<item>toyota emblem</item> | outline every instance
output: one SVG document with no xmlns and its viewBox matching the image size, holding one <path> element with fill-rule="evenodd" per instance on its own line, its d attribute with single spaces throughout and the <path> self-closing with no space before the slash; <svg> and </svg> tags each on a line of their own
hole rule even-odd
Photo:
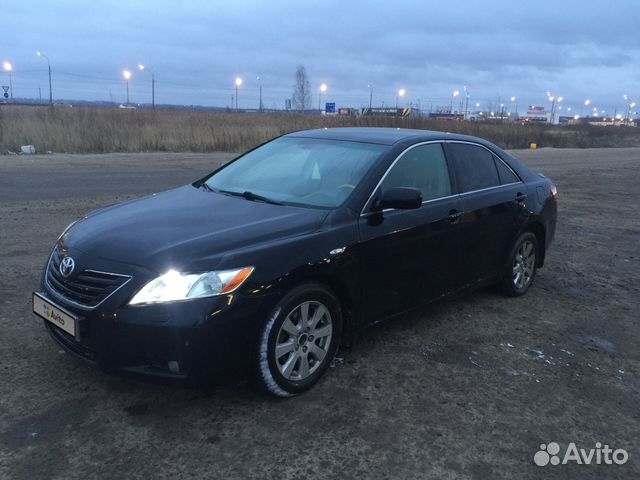
<svg viewBox="0 0 640 480">
<path fill-rule="evenodd" d="M 66 278 L 70 276 L 72 273 L 75 267 L 75 263 L 72 257 L 66 257 L 64 258 L 63 258 L 59 266 L 59 271 L 62 276 Z"/>
</svg>

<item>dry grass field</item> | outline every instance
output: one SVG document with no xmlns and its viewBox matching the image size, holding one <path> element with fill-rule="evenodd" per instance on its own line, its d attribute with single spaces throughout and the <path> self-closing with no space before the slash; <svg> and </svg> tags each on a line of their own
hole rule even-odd
<svg viewBox="0 0 640 480">
<path fill-rule="evenodd" d="M 483 137 L 505 148 L 526 148 L 533 142 L 542 147 L 615 147 L 640 145 L 640 129 L 617 127 L 567 127 L 447 121 L 419 118 L 367 117 L 334 117 L 288 113 L 230 113 L 178 110 L 140 110 L 57 106 L 52 109 L 48 107 L 1 105 L 0 110 L 0 152 L 28 144 L 34 145 L 38 152 L 75 153 L 152 152 L 189 152 L 244 151 L 277 136 L 293 131 L 322 127 L 369 126 L 411 128 L 446 131 Z"/>
</svg>

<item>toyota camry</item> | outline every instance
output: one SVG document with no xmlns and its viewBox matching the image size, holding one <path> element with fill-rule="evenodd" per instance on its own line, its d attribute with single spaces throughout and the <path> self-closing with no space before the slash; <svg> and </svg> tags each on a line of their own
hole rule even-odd
<svg viewBox="0 0 640 480">
<path fill-rule="evenodd" d="M 33 310 L 56 341 L 70 352 L 103 368 L 169 377 L 250 378 L 269 393 L 288 397 L 310 388 L 323 375 L 341 344 L 349 343 L 371 325 L 440 298 L 494 284 L 513 298 L 527 293 L 543 264 L 556 228 L 557 194 L 555 185 L 542 174 L 533 172 L 510 154 L 481 138 L 407 129 L 341 128 L 304 131 L 285 135 L 253 149 L 192 184 L 95 211 L 70 225 L 59 237 L 47 261 L 41 287 L 33 295 Z"/>
</svg>

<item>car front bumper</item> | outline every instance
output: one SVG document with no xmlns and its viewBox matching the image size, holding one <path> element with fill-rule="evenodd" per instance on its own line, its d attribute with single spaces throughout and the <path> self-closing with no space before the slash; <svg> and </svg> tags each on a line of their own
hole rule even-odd
<svg viewBox="0 0 640 480">
<path fill-rule="evenodd" d="M 38 294 L 73 314 L 77 320 L 76 336 L 70 335 L 47 320 L 43 320 L 51 336 L 69 353 L 93 363 L 106 370 L 120 370 L 147 375 L 179 378 L 204 376 L 211 379 L 226 381 L 246 374 L 253 358 L 261 326 L 276 302 L 275 297 L 265 295 L 253 297 L 237 294 L 152 305 L 132 306 L 124 304 L 117 307 L 110 301 L 93 310 L 83 310 L 66 303 L 43 287 Z"/>
</svg>

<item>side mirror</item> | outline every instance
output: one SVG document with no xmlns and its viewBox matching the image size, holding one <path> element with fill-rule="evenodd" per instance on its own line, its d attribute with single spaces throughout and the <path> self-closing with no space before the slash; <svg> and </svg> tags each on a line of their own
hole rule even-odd
<svg viewBox="0 0 640 480">
<path fill-rule="evenodd" d="M 377 203 L 376 207 L 381 210 L 390 208 L 395 209 L 418 209 L 422 204 L 423 198 L 420 190 L 415 188 L 405 187 L 394 187 L 385 191 Z"/>
</svg>

